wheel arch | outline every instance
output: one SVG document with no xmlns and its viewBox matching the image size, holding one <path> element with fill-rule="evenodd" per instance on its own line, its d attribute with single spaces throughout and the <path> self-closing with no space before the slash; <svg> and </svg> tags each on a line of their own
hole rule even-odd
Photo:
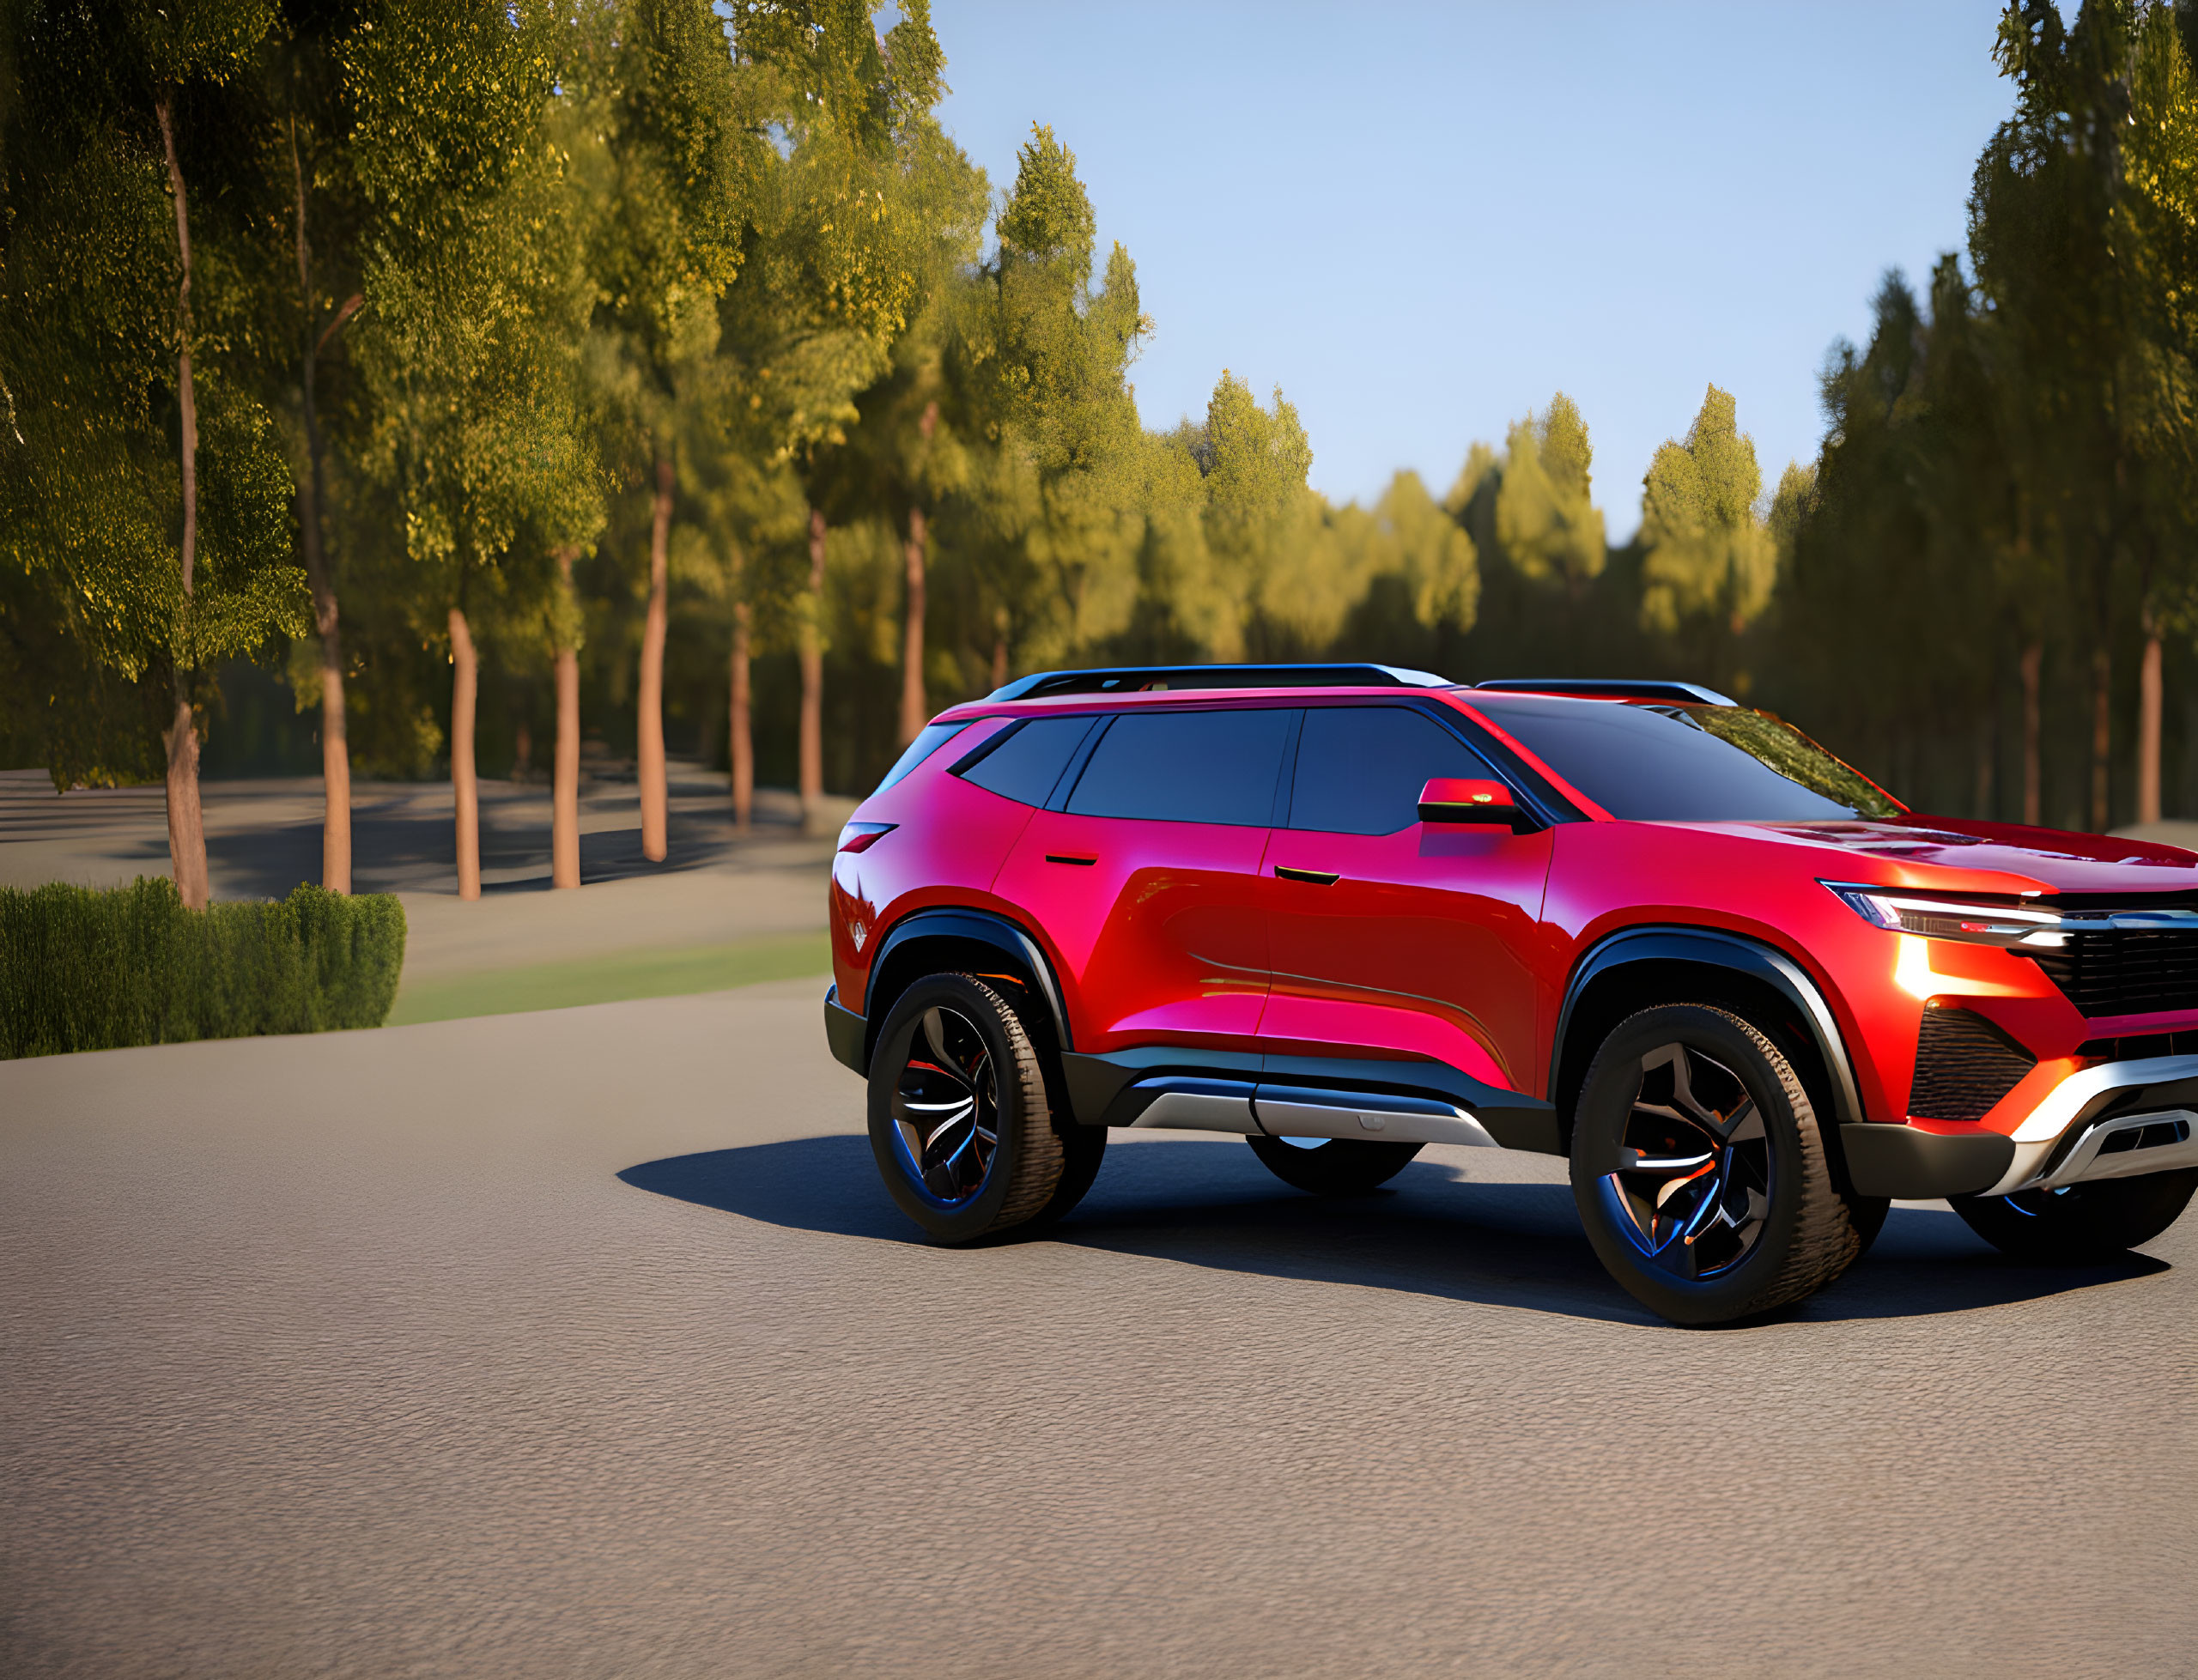
<svg viewBox="0 0 2198 1680">
<path fill-rule="evenodd" d="M 1662 925 L 1623 930 L 1594 944 L 1576 966 L 1560 1012 L 1553 1045 L 1549 1089 L 1569 1154 L 1574 1107 L 1595 1050 L 1618 1022 L 1638 1010 L 1665 1002 L 1694 1002 L 1731 1007 L 1781 1040 L 1812 1099 L 1833 1122 L 1822 1127 L 1826 1146 L 1845 1177 L 1837 1127 L 1864 1119 L 1850 1060 L 1835 1018 L 1815 982 L 1789 955 L 1763 942 L 1719 930 Z"/>
<path fill-rule="evenodd" d="M 1038 1046 L 1050 1063 L 1074 1043 L 1052 964 L 1033 935 L 1010 919 L 997 913 L 966 907 L 940 907 L 916 910 L 896 923 L 878 945 L 865 992 L 863 1053 L 865 1065 L 875 1049 L 877 1036 L 895 1001 L 914 981 L 930 973 L 967 972 L 996 979 L 1011 978 L 1030 1000 L 1025 1024 L 1049 1040 Z"/>
</svg>

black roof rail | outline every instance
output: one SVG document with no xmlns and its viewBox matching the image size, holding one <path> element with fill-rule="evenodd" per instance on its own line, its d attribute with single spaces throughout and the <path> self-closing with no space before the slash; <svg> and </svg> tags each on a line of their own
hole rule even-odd
<svg viewBox="0 0 2198 1680">
<path fill-rule="evenodd" d="M 1530 679 L 1512 678 L 1482 681 L 1471 686 L 1476 689 L 1499 692 L 1542 693 L 1555 695 L 1610 699 L 1632 699 L 1731 706 L 1739 705 L 1738 701 L 1701 685 L 1674 681 L 1581 678 Z"/>
<path fill-rule="evenodd" d="M 1376 687 L 1444 688 L 1457 686 L 1448 679 L 1427 672 L 1372 664 L 1211 664 L 1107 668 L 1034 673 L 1007 683 L 985 698 L 1002 701 L 1072 694 L 1118 694 L 1160 689 L 1222 689 L 1308 687 Z"/>
</svg>

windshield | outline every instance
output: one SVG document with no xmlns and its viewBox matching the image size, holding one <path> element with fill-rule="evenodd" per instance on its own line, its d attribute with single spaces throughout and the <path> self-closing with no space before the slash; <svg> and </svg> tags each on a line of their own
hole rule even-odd
<svg viewBox="0 0 2198 1680">
<path fill-rule="evenodd" d="M 1468 701 L 1617 818 L 1646 821 L 1806 821 L 1894 816 L 1904 808 L 1797 730 L 1771 716 L 1744 707 L 1703 705 L 1651 706 L 1473 693 Z"/>
</svg>

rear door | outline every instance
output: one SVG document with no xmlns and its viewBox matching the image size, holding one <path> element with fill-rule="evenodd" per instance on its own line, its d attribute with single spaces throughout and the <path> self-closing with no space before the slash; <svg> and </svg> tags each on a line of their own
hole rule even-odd
<svg viewBox="0 0 2198 1680">
<path fill-rule="evenodd" d="M 1024 832 L 994 882 L 993 894 L 1017 908 L 1053 950 L 1079 1051 L 1100 1052 L 1137 1043 L 1252 1049 L 1269 981 L 1260 869 L 1280 791 L 1281 771 L 1297 714 L 1290 709 L 1138 710 L 1113 717 Z"/>
<path fill-rule="evenodd" d="M 1285 820 L 1273 834 L 1260 887 L 1267 907 L 1273 979 L 1260 1033 L 1263 1047 L 1278 1054 L 1321 1055 L 1387 1051 L 1433 1057 L 1496 1086 L 1532 1091 L 1539 996 L 1529 963 L 1552 851 L 1549 831 L 1515 836 L 1507 828 L 1425 828 L 1417 818 L 1418 791 L 1431 777 L 1504 778 L 1453 732 L 1416 707 L 1375 705 L 1308 708 L 1303 717 Z"/>
</svg>

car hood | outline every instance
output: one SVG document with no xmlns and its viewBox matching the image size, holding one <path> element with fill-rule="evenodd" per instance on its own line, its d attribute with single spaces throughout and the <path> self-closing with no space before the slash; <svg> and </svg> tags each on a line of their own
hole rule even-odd
<svg viewBox="0 0 2198 1680">
<path fill-rule="evenodd" d="M 2198 854 L 2173 846 L 2116 837 L 1964 820 L 1912 816 L 1885 821 L 1761 822 L 1679 825 L 1725 833 L 1744 832 L 1777 843 L 1823 852 L 1822 870 L 1844 869 L 1847 879 L 1873 884 L 2009 893 L 2156 894 L 2198 891 Z"/>
</svg>

